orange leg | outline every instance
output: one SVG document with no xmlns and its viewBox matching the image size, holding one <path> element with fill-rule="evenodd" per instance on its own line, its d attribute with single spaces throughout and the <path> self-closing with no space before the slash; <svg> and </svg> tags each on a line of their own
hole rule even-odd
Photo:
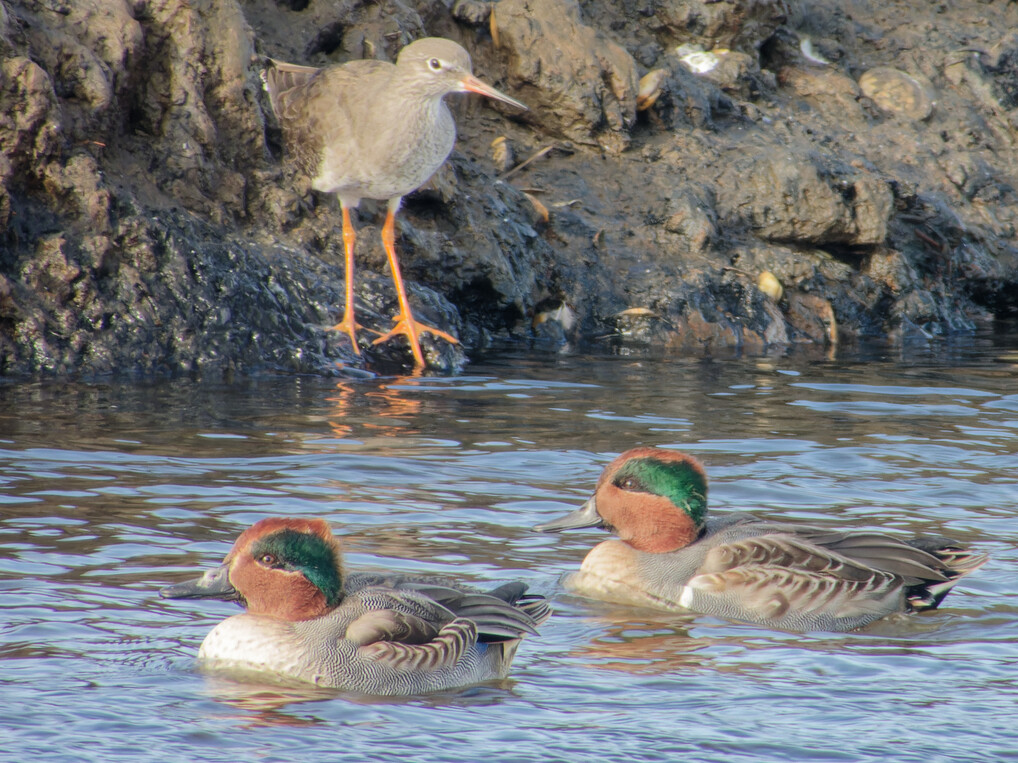
<svg viewBox="0 0 1018 763">
<path fill-rule="evenodd" d="M 351 340 L 353 350 L 357 355 L 361 354 L 356 340 L 356 329 L 361 327 L 355 322 L 354 313 L 354 249 L 356 234 L 351 221 L 349 210 L 346 205 L 341 202 L 342 216 L 342 229 L 345 257 L 345 306 L 344 315 L 341 321 L 327 330 L 341 331 L 347 334 Z"/>
<path fill-rule="evenodd" d="M 421 333 L 429 333 L 457 345 L 458 340 L 446 332 L 418 322 L 413 318 L 402 279 L 395 250 L 395 210 L 391 203 L 382 230 L 382 239 L 388 258 L 398 296 L 400 312 L 394 318 L 396 324 L 391 330 L 374 341 L 373 344 L 379 344 L 399 334 L 407 336 L 414 358 L 416 366 L 421 367 L 425 365 L 418 338 Z"/>
</svg>

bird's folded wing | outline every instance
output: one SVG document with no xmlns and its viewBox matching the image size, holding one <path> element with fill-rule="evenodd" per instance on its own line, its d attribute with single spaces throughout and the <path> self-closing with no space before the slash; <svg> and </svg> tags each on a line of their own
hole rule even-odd
<svg viewBox="0 0 1018 763">
<path fill-rule="evenodd" d="M 868 532 L 834 533 L 819 531 L 811 534 L 801 533 L 800 537 L 812 544 L 871 568 L 896 575 L 904 579 L 905 584 L 912 584 L 922 581 L 945 581 L 948 567 L 943 560 L 926 550 L 894 537 L 880 533 Z"/>
<path fill-rule="evenodd" d="M 902 581 L 893 573 L 877 569 L 795 534 L 773 533 L 720 545 L 710 550 L 697 573 L 687 584 L 690 588 L 738 601 L 739 605 L 766 618 L 778 618 L 790 610 L 802 613 L 828 613 L 838 616 L 849 616 L 880 610 L 886 597 L 896 595 Z"/>
<path fill-rule="evenodd" d="M 888 537 L 875 534 L 858 542 L 841 534 L 810 537 L 797 533 L 775 532 L 718 545 L 708 552 L 697 573 L 715 573 L 750 566 L 765 566 L 812 573 L 842 580 L 861 582 L 870 580 L 876 572 L 894 575 L 921 575 L 939 580 L 939 573 L 921 562 L 924 556 L 934 564 L 938 561 L 931 556 Z M 883 564 L 877 565 L 874 560 L 882 560 Z"/>
<path fill-rule="evenodd" d="M 317 68 L 297 65 L 284 62 L 269 58 L 269 66 L 261 72 L 261 76 L 268 94 L 272 111 L 280 118 L 285 118 L 293 98 L 293 93 L 297 92 L 321 70 Z"/>
<path fill-rule="evenodd" d="M 361 647 L 360 652 L 366 657 L 376 662 L 383 663 L 396 670 L 411 672 L 431 672 L 454 668 L 477 642 L 477 628 L 471 620 L 458 618 L 446 624 L 429 640 L 423 643 L 404 643 L 392 641 L 378 641 Z"/>
<path fill-rule="evenodd" d="M 544 602 L 544 596 L 524 596 L 526 588 L 525 584 L 513 584 L 511 589 L 504 586 L 494 590 L 496 594 L 513 594 L 512 601 L 497 596 L 472 590 L 464 590 L 432 583 L 418 583 L 407 581 L 398 584 L 398 590 L 417 594 L 437 603 L 454 613 L 456 617 L 472 620 L 476 625 L 480 640 L 484 642 L 518 639 L 527 634 L 536 635 L 536 626 L 550 615 L 550 610 Z"/>
<path fill-rule="evenodd" d="M 743 610 L 755 613 L 765 619 L 778 619 L 789 613 L 814 615 L 827 614 L 837 617 L 852 617 L 885 610 L 887 599 L 896 596 L 900 588 L 893 576 L 875 570 L 867 580 L 854 580 L 835 577 L 828 574 L 768 565 L 749 565 L 725 571 L 695 575 L 686 586 L 703 593 L 723 597 Z"/>
<path fill-rule="evenodd" d="M 360 646 L 365 646 L 379 642 L 392 642 L 408 644 L 424 644 L 435 638 L 441 626 L 413 614 L 388 609 L 367 611 L 351 623 L 347 628 L 345 638 Z"/>
</svg>

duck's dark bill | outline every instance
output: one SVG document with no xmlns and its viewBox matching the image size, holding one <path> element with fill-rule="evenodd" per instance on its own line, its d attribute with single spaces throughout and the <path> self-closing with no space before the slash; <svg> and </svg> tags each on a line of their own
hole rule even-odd
<svg viewBox="0 0 1018 763">
<path fill-rule="evenodd" d="M 560 518 L 547 523 L 536 525 L 533 530 L 545 532 L 558 532 L 563 530 L 592 527 L 605 528 L 606 526 L 603 518 L 598 514 L 595 499 L 592 497 L 578 509 Z"/>
<path fill-rule="evenodd" d="M 231 601 L 239 601 L 240 595 L 229 581 L 229 566 L 225 564 L 217 568 L 209 570 L 199 578 L 189 581 L 165 587 L 160 590 L 160 596 L 164 598 L 213 598 Z"/>
</svg>

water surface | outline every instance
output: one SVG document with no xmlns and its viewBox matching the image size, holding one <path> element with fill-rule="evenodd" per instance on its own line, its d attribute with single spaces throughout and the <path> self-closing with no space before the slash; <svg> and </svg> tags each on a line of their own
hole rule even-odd
<svg viewBox="0 0 1018 763">
<path fill-rule="evenodd" d="M 390 378 L 361 382 L 289 377 L 218 383 L 179 380 L 139 383 L 2 383 L 0 389 L 0 747 L 10 759 L 169 761 L 209 760 L 452 761 L 694 760 L 933 761 L 1018 758 L 1018 609 L 1014 595 L 1018 554 L 1018 367 L 1007 359 L 1016 337 L 989 337 L 889 356 L 878 351 L 832 360 L 789 358 L 704 360 L 514 354 L 483 359 L 453 378 Z M 704 460 L 712 481 L 712 511 L 751 510 L 763 516 L 906 533 L 936 532 L 979 545 L 993 560 L 955 589 L 938 612 L 890 618 L 857 633 L 794 635 L 697 616 L 682 616 L 583 600 L 563 593 L 558 582 L 603 535 L 595 530 L 543 536 L 528 529 L 575 507 L 588 496 L 602 467 L 619 451 L 642 443 L 684 449 Z M 387 701 L 232 683 L 195 673 L 194 655 L 207 630 L 237 609 L 226 602 L 161 601 L 156 589 L 217 564 L 242 528 L 267 515 L 325 516 L 344 537 L 349 568 L 429 572 L 484 584 L 517 577 L 554 599 L 556 614 L 518 653 L 511 680 L 439 695 Z"/>
</svg>

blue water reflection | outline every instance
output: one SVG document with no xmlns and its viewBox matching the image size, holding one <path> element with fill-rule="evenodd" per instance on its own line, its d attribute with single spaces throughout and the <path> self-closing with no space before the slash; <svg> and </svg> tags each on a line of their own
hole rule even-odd
<svg viewBox="0 0 1018 763">
<path fill-rule="evenodd" d="M 467 376 L 341 382 L 310 378 L 267 378 L 237 382 L 13 383 L 0 384 L 0 726 L 5 754 L 13 759 L 80 760 L 512 760 L 937 760 L 1001 759 L 1014 754 L 1018 612 L 1014 595 L 1018 554 L 1018 369 L 996 359 L 1014 344 L 1013 337 L 986 337 L 946 353 L 915 358 L 674 360 L 645 358 L 499 355 L 469 366 Z M 981 546 L 993 560 L 956 589 L 938 612 L 886 620 L 851 634 L 784 634 L 704 617 L 673 615 L 578 599 L 563 593 L 558 582 L 602 536 L 595 531 L 549 537 L 529 529 L 585 500 L 604 465 L 619 451 L 642 443 L 682 449 L 702 458 L 710 474 L 712 511 L 751 510 L 763 516 L 901 532 L 940 532 Z M 236 608 L 223 602 L 161 601 L 157 588 L 219 561 L 240 529 L 274 514 L 325 516 L 343 536 L 350 568 L 429 572 L 480 582 L 520 577 L 555 600 L 556 614 L 520 651 L 510 681 L 427 697 L 388 701 L 211 679 L 193 671 L 193 657 L 206 631 Z"/>
</svg>

